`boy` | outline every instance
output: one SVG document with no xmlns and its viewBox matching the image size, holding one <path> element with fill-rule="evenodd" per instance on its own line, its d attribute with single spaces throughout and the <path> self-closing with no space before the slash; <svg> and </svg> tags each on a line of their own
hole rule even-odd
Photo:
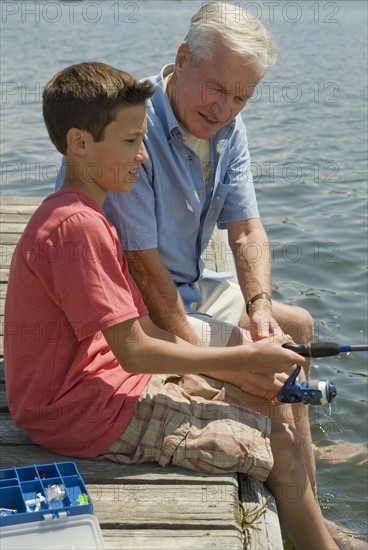
<svg viewBox="0 0 368 550">
<path fill-rule="evenodd" d="M 303 358 L 281 346 L 291 338 L 280 336 L 251 344 L 224 348 L 198 348 L 155 326 L 150 319 L 139 292 L 128 272 L 126 260 L 115 230 L 104 216 L 101 207 L 108 191 L 129 192 L 138 176 L 138 167 L 148 159 L 142 140 L 146 130 L 146 103 L 153 91 L 150 82 L 140 83 L 128 74 L 101 63 L 82 63 L 67 68 L 53 77 L 43 91 L 43 114 L 51 140 L 65 157 L 66 173 L 61 190 L 46 199 L 31 218 L 15 251 L 10 271 L 5 311 L 5 362 L 7 390 L 13 418 L 17 425 L 26 429 L 34 442 L 54 452 L 88 458 L 103 456 L 126 464 L 155 460 L 163 465 L 170 463 L 205 472 L 241 471 L 267 481 L 277 500 L 281 517 L 297 546 L 301 548 L 307 539 L 309 548 L 336 548 L 324 527 L 322 516 L 309 485 L 296 432 L 290 426 L 270 420 L 258 412 L 266 402 L 242 392 L 242 377 L 246 371 L 286 373 L 294 363 L 306 364 Z M 299 503 L 290 503 L 282 497 L 282 487 L 292 481 L 304 490 Z M 274 419 L 280 419 L 281 407 L 275 407 Z"/>
</svg>

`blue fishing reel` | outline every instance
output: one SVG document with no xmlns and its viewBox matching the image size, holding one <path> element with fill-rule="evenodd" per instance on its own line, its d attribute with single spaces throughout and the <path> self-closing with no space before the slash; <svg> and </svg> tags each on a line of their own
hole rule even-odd
<svg viewBox="0 0 368 550">
<path fill-rule="evenodd" d="M 329 380 L 319 380 L 307 382 L 306 381 L 300 382 L 296 380 L 302 368 L 298 365 L 296 369 L 286 381 L 278 394 L 278 401 L 285 403 L 302 403 L 314 405 L 325 404 L 329 404 L 337 395 L 337 390 L 333 383 Z M 368 345 L 354 346 L 347 345 L 341 346 L 333 342 L 326 342 L 324 343 L 300 344 L 285 344 L 284 347 L 293 351 L 304 357 L 324 357 L 336 355 L 343 352 L 362 351 L 368 351 Z"/>
<path fill-rule="evenodd" d="M 333 383 L 328 380 L 314 380 L 309 382 L 305 381 L 300 382 L 296 379 L 300 372 L 301 368 L 299 364 L 293 373 L 287 380 L 278 394 L 278 401 L 285 403 L 303 403 L 313 405 L 327 404 L 331 403 L 332 399 L 336 397 L 337 391 Z"/>
</svg>

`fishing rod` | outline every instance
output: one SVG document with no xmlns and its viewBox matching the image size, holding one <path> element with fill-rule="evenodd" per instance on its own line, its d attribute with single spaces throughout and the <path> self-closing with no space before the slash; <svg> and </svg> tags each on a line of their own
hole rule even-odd
<svg viewBox="0 0 368 550">
<path fill-rule="evenodd" d="M 297 378 L 302 367 L 298 365 L 294 372 L 286 381 L 278 394 L 278 400 L 283 403 L 301 403 L 314 405 L 317 404 L 330 404 L 332 400 L 337 396 L 337 390 L 333 383 L 329 380 L 315 380 L 299 382 Z M 334 356 L 343 353 L 348 353 L 358 351 L 368 351 L 368 345 L 340 345 L 334 342 L 325 342 L 321 343 L 301 344 L 290 343 L 282 346 L 293 351 L 304 357 L 323 357 Z"/>
<path fill-rule="evenodd" d="M 282 346 L 293 351 L 294 351 L 300 355 L 306 357 L 324 357 L 337 355 L 340 353 L 345 353 L 357 351 L 368 351 L 368 345 L 340 345 L 334 342 L 324 342 L 322 343 L 300 344 L 286 344 Z"/>
</svg>

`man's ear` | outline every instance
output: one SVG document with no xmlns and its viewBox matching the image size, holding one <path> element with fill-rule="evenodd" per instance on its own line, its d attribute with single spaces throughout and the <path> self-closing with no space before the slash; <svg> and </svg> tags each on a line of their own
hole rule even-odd
<svg viewBox="0 0 368 550">
<path fill-rule="evenodd" d="M 186 42 L 181 42 L 178 48 L 176 57 L 175 66 L 175 70 L 177 73 L 181 73 L 190 63 L 191 59 L 191 55 L 188 46 Z"/>
<path fill-rule="evenodd" d="M 68 149 L 76 155 L 82 157 L 86 156 L 87 152 L 86 145 L 86 132 L 80 130 L 76 128 L 70 128 L 67 134 L 67 145 Z"/>
</svg>

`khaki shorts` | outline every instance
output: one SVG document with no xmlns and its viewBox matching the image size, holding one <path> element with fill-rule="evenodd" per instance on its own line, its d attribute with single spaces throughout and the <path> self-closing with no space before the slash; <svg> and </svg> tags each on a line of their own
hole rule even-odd
<svg viewBox="0 0 368 550">
<path fill-rule="evenodd" d="M 231 281 L 224 279 L 212 279 L 206 278 L 199 281 L 197 285 L 202 295 L 202 302 L 191 305 L 198 311 L 193 314 L 188 314 L 188 321 L 195 333 L 205 346 L 211 346 L 222 347 L 226 346 L 234 327 L 238 324 L 244 304 L 244 300 L 239 286 Z"/>
<path fill-rule="evenodd" d="M 239 472 L 251 475 L 263 481 L 266 479 L 273 465 L 273 459 L 269 440 L 271 427 L 270 419 L 240 404 L 242 392 L 233 385 L 198 375 L 153 375 L 140 398 L 131 421 L 121 436 L 102 456 L 107 459 L 124 464 L 131 464 L 155 461 L 164 466 L 171 464 L 208 474 L 218 474 L 228 472 Z"/>
</svg>

